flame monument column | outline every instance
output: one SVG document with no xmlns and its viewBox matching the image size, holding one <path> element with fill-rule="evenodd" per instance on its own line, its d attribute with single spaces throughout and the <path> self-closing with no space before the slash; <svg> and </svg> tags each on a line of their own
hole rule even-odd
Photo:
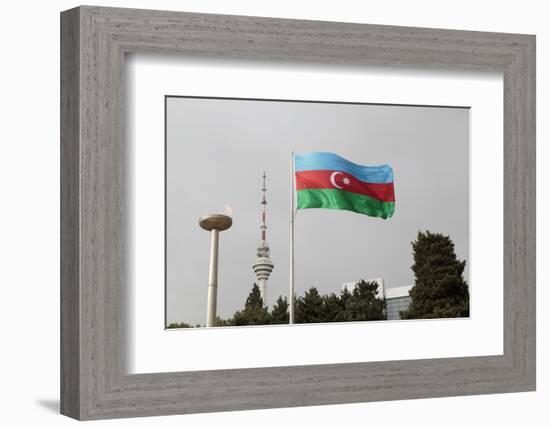
<svg viewBox="0 0 550 427">
<path fill-rule="evenodd" d="M 218 258 L 219 232 L 229 229 L 232 224 L 232 218 L 226 215 L 218 214 L 211 214 L 199 218 L 199 224 L 201 228 L 211 232 L 211 245 L 208 290 L 207 307 L 207 313 L 206 326 L 209 327 L 215 326 L 215 322 L 217 309 L 217 295 L 218 273 Z"/>
</svg>

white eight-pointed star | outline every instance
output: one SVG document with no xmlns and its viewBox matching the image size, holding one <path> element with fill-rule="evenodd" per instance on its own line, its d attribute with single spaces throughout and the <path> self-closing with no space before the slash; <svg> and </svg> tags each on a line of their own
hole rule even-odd
<svg viewBox="0 0 550 427">
<path fill-rule="evenodd" d="M 343 182 L 345 185 L 349 185 L 350 183 L 350 179 L 348 177 L 344 177 Z"/>
</svg>

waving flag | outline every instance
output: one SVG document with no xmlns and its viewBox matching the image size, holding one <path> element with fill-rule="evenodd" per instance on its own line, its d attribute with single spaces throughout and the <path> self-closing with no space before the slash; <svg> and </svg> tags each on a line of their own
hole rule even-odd
<svg viewBox="0 0 550 427">
<path fill-rule="evenodd" d="M 342 209 L 385 219 L 393 215 L 395 207 L 395 202 L 393 178 L 393 170 L 389 165 L 373 166 L 364 166 L 353 163 L 333 153 L 325 152 L 315 152 L 294 155 L 294 165 L 297 196 L 297 209 L 315 208 Z"/>
</svg>

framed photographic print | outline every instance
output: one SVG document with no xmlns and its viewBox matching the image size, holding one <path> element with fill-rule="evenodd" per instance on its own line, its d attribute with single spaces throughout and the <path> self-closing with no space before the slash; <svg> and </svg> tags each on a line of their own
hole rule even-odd
<svg viewBox="0 0 550 427">
<path fill-rule="evenodd" d="M 63 413 L 77 420 L 221 411 L 535 390 L 535 36 L 80 6 L 62 13 L 61 159 L 62 163 L 61 404 Z"/>
</svg>

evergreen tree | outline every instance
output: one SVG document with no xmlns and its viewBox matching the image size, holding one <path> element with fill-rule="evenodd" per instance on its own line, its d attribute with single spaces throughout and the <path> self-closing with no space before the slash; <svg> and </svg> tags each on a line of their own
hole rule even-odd
<svg viewBox="0 0 550 427">
<path fill-rule="evenodd" d="M 248 308 L 259 308 L 263 307 L 263 302 L 261 297 L 261 293 L 259 288 L 254 282 L 251 292 L 247 298 L 246 302 L 245 303 L 245 309 Z"/>
<path fill-rule="evenodd" d="M 170 323 L 167 327 L 167 329 L 188 328 L 192 328 L 193 326 L 184 322 L 179 323 L 177 322 L 172 322 L 174 323 Z"/>
<path fill-rule="evenodd" d="M 416 241 L 412 242 L 414 261 L 412 268 L 415 276 L 415 284 L 409 293 L 412 300 L 407 310 L 400 312 L 402 319 L 437 318 L 462 317 L 469 317 L 469 293 L 468 286 L 462 275 L 467 261 L 458 261 L 454 249 L 454 244 L 450 238 L 441 234 L 427 231 L 425 233 L 419 232 Z"/>
<path fill-rule="evenodd" d="M 344 316 L 346 321 L 359 321 L 382 320 L 386 320 L 385 305 L 385 300 L 377 296 L 378 288 L 378 283 L 374 281 L 368 282 L 364 280 L 360 280 L 356 284 L 347 301 L 344 307 L 345 316 Z"/>
<path fill-rule="evenodd" d="M 214 324 L 214 326 L 233 326 L 233 319 L 223 319 L 218 316 L 217 315 Z"/>
<path fill-rule="evenodd" d="M 303 297 L 296 298 L 295 307 L 295 319 L 296 323 L 316 323 L 323 322 L 324 317 L 323 308 L 323 299 L 315 287 L 311 287 L 308 291 L 306 291 Z"/>
<path fill-rule="evenodd" d="M 241 311 L 237 311 L 234 316 L 230 321 L 232 325 L 240 326 L 243 325 L 262 325 L 269 324 L 271 319 L 267 307 L 264 307 L 259 288 L 254 282 L 252 290 L 246 300 L 244 309 Z"/>
<path fill-rule="evenodd" d="M 347 288 L 343 288 L 341 292 L 339 298 L 340 310 L 337 316 L 337 321 L 341 322 L 348 321 L 347 316 L 346 307 L 348 306 L 352 296 L 350 292 Z"/>
<path fill-rule="evenodd" d="M 332 293 L 331 294 L 322 296 L 323 304 L 322 310 L 323 312 L 323 322 L 336 322 L 343 321 L 345 316 L 343 314 L 345 307 L 340 298 L 336 294 Z"/>
<path fill-rule="evenodd" d="M 288 302 L 286 297 L 279 296 L 275 304 L 272 309 L 271 314 L 271 324 L 288 324 L 289 322 Z"/>
</svg>

